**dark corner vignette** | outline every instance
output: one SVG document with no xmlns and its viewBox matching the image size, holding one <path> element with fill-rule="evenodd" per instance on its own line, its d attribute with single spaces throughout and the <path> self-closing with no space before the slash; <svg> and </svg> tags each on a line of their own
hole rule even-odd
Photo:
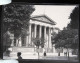
<svg viewBox="0 0 80 63">
<path fill-rule="evenodd" d="M 12 0 L 12 2 L 21 2 L 34 3 L 70 3 L 74 4 L 75 2 L 75 4 L 79 3 L 79 0 L 72 0 L 74 1 L 68 0 Z"/>
<path fill-rule="evenodd" d="M 3 46 L 2 40 L 2 36 L 1 38 L 2 35 L 2 31 L 1 33 L 2 29 L 1 26 L 2 28 L 2 5 L 0 5 L 0 59 L 3 59 L 3 47 L 2 44 Z"/>
<path fill-rule="evenodd" d="M 57 63 L 56 61 L 46 60 L 38 60 L 34 61 L 36 60 L 23 59 L 24 60 L 19 60 L 19 63 L 24 63 L 29 62 L 33 63 L 31 62 L 36 63 L 55 63 L 53 62 Z M 0 42 L 0 58 L 3 58 L 3 48 L 2 43 L 3 45 L 2 40 L 3 40 L 2 37 L 0 38 L 1 41 Z M 2 32 L 2 6 L 0 6 L 0 21 L 1 31 L 0 29 L 1 35 L 2 36 L 2 34 L 1 30 Z M 16 3 L 15 1 L 14 3 Z M 57 62 L 59 63 L 61 62 Z M 66 63 L 68 63 L 67 61 Z M 17 3 L 18 3 L 18 2 L 17 1 Z"/>
</svg>

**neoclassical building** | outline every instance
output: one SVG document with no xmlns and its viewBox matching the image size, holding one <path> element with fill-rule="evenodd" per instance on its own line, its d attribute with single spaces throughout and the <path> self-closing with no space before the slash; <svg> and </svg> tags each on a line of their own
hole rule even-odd
<svg viewBox="0 0 80 63">
<path fill-rule="evenodd" d="M 33 39 L 36 38 L 40 38 L 45 40 L 46 41 L 45 44 L 44 48 L 49 49 L 47 50 L 52 49 L 51 38 L 51 33 L 53 32 L 54 26 L 56 23 L 51 19 L 47 16 L 45 15 L 36 15 L 38 16 L 33 16 L 30 18 L 29 25 L 29 30 L 28 28 L 29 36 L 28 34 L 25 38 L 24 36 L 24 41 L 23 39 L 22 41 L 20 36 L 19 39 L 18 38 L 15 44 L 13 40 L 12 46 L 23 47 L 21 46 L 30 47 L 34 47 Z M 27 32 L 26 31 L 26 33 L 27 33 Z"/>
<path fill-rule="evenodd" d="M 63 56 L 64 56 L 64 52 L 67 52 L 67 49 L 56 49 L 55 47 L 55 43 L 52 47 L 52 43 L 51 38 L 52 34 L 50 33 L 55 32 L 55 27 L 56 23 L 47 16 L 45 15 L 38 15 L 40 16 L 36 15 L 38 16 L 32 16 L 30 19 L 29 23 L 29 27 L 27 31 L 26 30 L 26 34 L 28 31 L 28 35 L 27 35 L 22 39 L 21 35 L 19 38 L 18 37 L 15 43 L 14 40 L 14 34 L 10 34 L 9 32 L 7 33 L 11 35 L 10 38 L 12 39 L 11 48 L 8 49 L 11 50 L 10 57 L 13 58 L 17 58 L 17 52 L 21 52 L 22 53 L 22 57 L 25 58 L 29 58 L 27 59 L 32 58 L 34 57 L 35 59 L 35 55 L 32 54 L 37 53 L 38 50 L 35 46 L 33 42 L 33 39 L 36 38 L 40 38 L 45 40 L 44 48 L 39 47 L 41 48 L 39 48 L 39 52 L 43 54 L 43 53 L 45 49 L 46 53 L 54 53 L 52 55 L 56 56 L 54 55 L 58 56 L 58 53 L 61 52 L 60 54 Z M 25 56 L 27 55 L 30 57 Z M 69 54 L 72 55 L 71 53 Z M 71 49 L 69 50 L 71 51 Z"/>
</svg>

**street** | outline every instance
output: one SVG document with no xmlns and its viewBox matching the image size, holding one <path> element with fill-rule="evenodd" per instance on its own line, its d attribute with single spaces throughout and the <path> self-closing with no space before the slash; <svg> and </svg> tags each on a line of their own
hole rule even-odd
<svg viewBox="0 0 80 63">
<path fill-rule="evenodd" d="M 57 54 L 53 55 L 51 54 L 53 53 L 47 53 L 46 57 L 45 55 L 44 57 L 43 53 L 39 53 L 39 59 L 44 60 L 68 60 L 68 57 L 64 56 L 58 56 Z M 38 59 L 38 53 L 25 53 L 20 56 L 24 59 Z M 77 56 L 75 55 L 71 56 L 69 58 L 70 61 L 78 61 Z M 5 56 L 2 58 L 7 59 L 17 59 L 17 57 L 14 53 L 14 55 L 9 57 Z"/>
</svg>

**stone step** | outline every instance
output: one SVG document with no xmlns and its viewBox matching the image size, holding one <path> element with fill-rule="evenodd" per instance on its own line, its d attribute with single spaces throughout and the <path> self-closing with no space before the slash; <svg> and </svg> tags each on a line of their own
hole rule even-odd
<svg viewBox="0 0 80 63">
<path fill-rule="evenodd" d="M 30 54 L 31 55 L 35 53 L 36 55 L 37 53 L 38 52 L 33 52 L 29 53 L 31 52 L 25 53 L 27 52 L 21 52 L 22 55 L 28 54 L 26 55 Z M 17 52 L 12 52 L 9 54 L 17 55 Z"/>
<path fill-rule="evenodd" d="M 11 52 L 10 53 L 10 57 L 13 58 L 17 58 L 17 53 L 20 52 L 21 52 L 21 56 L 26 58 L 35 58 L 35 55 L 37 58 L 38 55 L 37 50 L 36 48 L 34 52 L 34 48 L 22 47 L 13 47 Z M 41 51 L 43 50 L 41 49 L 40 49 Z M 28 56 L 29 57 L 27 57 L 27 56 Z"/>
<path fill-rule="evenodd" d="M 39 51 L 37 48 L 33 49 L 35 48 L 23 47 L 12 47 L 12 52 L 34 52 L 34 51 L 38 52 L 36 51 L 43 52 L 43 49 L 41 48 L 39 48 Z"/>
<path fill-rule="evenodd" d="M 13 47 L 12 50 L 12 52 L 34 52 L 34 48 L 30 48 L 24 47 Z"/>
<path fill-rule="evenodd" d="M 31 53 L 33 52 L 29 53 L 22 52 L 21 56 L 26 59 L 34 58 L 39 55 L 37 54 L 39 53 Z M 12 52 L 11 51 L 10 56 L 12 59 L 16 59 L 17 57 L 17 52 Z"/>
<path fill-rule="evenodd" d="M 35 59 L 36 58 L 37 59 L 38 58 L 38 54 L 33 55 L 35 54 L 23 54 L 20 56 L 24 59 L 32 59 L 30 58 Z M 15 59 L 19 58 L 18 57 L 14 55 L 11 55 L 10 58 Z"/>
</svg>

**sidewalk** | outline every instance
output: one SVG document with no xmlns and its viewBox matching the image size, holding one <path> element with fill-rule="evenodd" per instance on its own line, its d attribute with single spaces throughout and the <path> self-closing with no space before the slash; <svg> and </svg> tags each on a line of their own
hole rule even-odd
<svg viewBox="0 0 80 63">
<path fill-rule="evenodd" d="M 64 56 L 58 56 L 57 54 L 53 54 L 53 55 L 49 53 L 48 52 L 46 57 L 44 57 L 43 53 L 40 53 L 39 55 L 39 59 L 46 60 L 68 60 L 68 57 Z M 38 54 L 37 53 L 33 54 L 35 53 L 25 53 L 21 55 L 23 59 L 38 59 Z M 17 59 L 17 57 L 18 56 L 14 55 L 9 57 L 7 56 L 2 57 L 5 59 Z M 70 56 L 70 60 L 73 61 L 77 61 L 77 58 L 76 60 L 77 56 Z"/>
<path fill-rule="evenodd" d="M 40 59 L 51 60 L 68 60 L 68 57 L 64 56 L 48 56 L 44 57 L 40 58 Z M 72 61 L 78 61 L 78 59 L 75 59 L 78 57 L 69 57 L 69 60 Z"/>
</svg>

